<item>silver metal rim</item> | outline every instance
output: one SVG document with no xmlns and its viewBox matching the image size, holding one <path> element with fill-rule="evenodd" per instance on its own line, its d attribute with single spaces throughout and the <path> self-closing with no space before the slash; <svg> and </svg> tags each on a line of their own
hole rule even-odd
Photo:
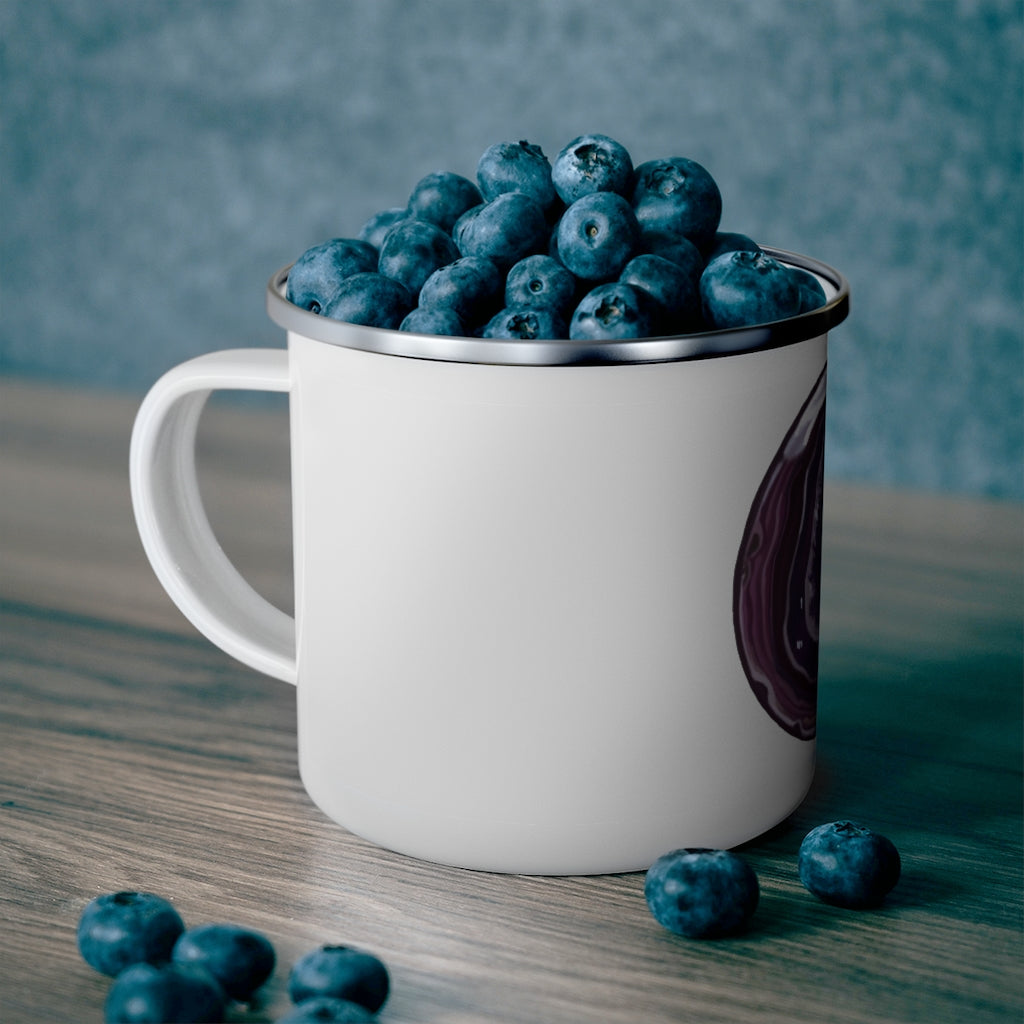
<svg viewBox="0 0 1024 1024">
<path fill-rule="evenodd" d="M 816 310 L 783 320 L 747 328 L 704 332 L 696 334 L 617 341 L 505 340 L 436 336 L 358 325 L 322 317 L 292 304 L 284 296 L 290 264 L 277 271 L 268 282 L 266 293 L 267 312 L 272 320 L 286 330 L 323 343 L 388 355 L 431 360 L 484 364 L 550 366 L 652 363 L 727 357 L 786 346 L 822 336 L 846 319 L 849 311 L 850 289 L 846 278 L 835 269 L 813 258 L 763 246 L 765 252 L 787 265 L 807 270 L 816 275 L 826 288 L 827 302 Z"/>
</svg>

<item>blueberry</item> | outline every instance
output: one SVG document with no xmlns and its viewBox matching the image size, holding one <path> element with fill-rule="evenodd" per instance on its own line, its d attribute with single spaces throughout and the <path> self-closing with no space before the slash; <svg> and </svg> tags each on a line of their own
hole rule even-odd
<svg viewBox="0 0 1024 1024">
<path fill-rule="evenodd" d="M 253 993 L 264 983 L 273 971 L 276 958 L 273 946 L 262 934 L 233 924 L 204 924 L 187 930 L 178 939 L 172 952 L 172 960 L 178 964 L 201 966 L 211 974 L 231 998 L 243 1002 L 248 1002 Z"/>
<path fill-rule="evenodd" d="M 90 901 L 81 914 L 77 930 L 78 947 L 85 961 L 98 971 L 113 977 L 130 965 L 142 962 L 157 963 L 169 960 L 175 942 L 184 930 L 184 923 L 175 908 L 165 899 L 150 893 L 124 891 L 98 896 Z"/>
<path fill-rule="evenodd" d="M 640 238 L 639 226 L 629 202 L 620 195 L 610 192 L 595 192 L 581 198 L 568 207 L 558 224 L 557 232 L 558 258 L 577 277 L 590 281 L 606 281 L 614 279 L 637 251 Z"/>
<path fill-rule="evenodd" d="M 523 306 L 503 309 L 486 324 L 482 333 L 483 338 L 528 340 L 549 339 L 565 339 L 567 334 L 565 321 L 557 311 L 548 308 Z"/>
<path fill-rule="evenodd" d="M 378 258 L 376 249 L 368 242 L 360 239 L 336 238 L 306 250 L 289 270 L 285 297 L 295 305 L 319 314 L 334 300 L 343 281 L 357 273 L 376 270 Z"/>
<path fill-rule="evenodd" d="M 567 204 L 571 204 L 583 196 L 598 191 L 611 191 L 627 197 L 631 194 L 633 179 L 633 165 L 628 151 L 619 143 L 605 135 L 590 134 L 578 137 L 561 150 L 552 165 L 552 178 L 557 194 Z"/>
<path fill-rule="evenodd" d="M 409 216 L 407 208 L 403 207 L 395 207 L 380 211 L 372 216 L 364 225 L 359 233 L 358 238 L 372 245 L 378 251 L 385 236 L 392 226 L 399 221 Z M 367 269 L 375 269 L 376 263 Z"/>
<path fill-rule="evenodd" d="M 678 265 L 688 273 L 699 279 L 706 262 L 702 253 L 693 242 L 683 236 L 669 235 L 655 231 L 641 231 L 640 248 L 642 252 L 660 256 Z"/>
<path fill-rule="evenodd" d="M 777 321 L 797 314 L 800 310 L 800 290 L 790 270 L 763 252 L 734 251 L 724 253 L 710 262 L 703 271 L 700 283 L 703 316 L 709 327 L 716 329 L 740 327 Z"/>
<path fill-rule="evenodd" d="M 792 267 L 789 272 L 798 285 L 800 296 L 800 313 L 809 312 L 825 304 L 827 298 L 824 289 L 817 277 L 802 268 Z"/>
<path fill-rule="evenodd" d="M 473 182 L 455 173 L 442 171 L 429 174 L 419 180 L 412 190 L 408 204 L 408 216 L 433 223 L 449 233 L 460 216 L 469 209 L 484 202 L 480 191 Z"/>
<path fill-rule="evenodd" d="M 901 861 L 897 848 L 889 839 L 867 828 L 848 821 L 838 821 L 818 826 L 810 831 L 801 843 L 798 856 L 799 879 L 810 892 L 825 902 L 846 908 L 861 909 L 879 905 L 896 884 L 901 872 Z"/>
<path fill-rule="evenodd" d="M 761 248 L 753 239 L 743 233 L 717 231 L 710 246 L 705 254 L 705 258 L 708 263 L 712 259 L 726 252 L 739 251 L 760 252 Z"/>
<path fill-rule="evenodd" d="M 325 945 L 306 954 L 295 963 L 289 976 L 288 989 L 292 1002 L 299 1003 L 315 997 L 328 996 L 357 1003 L 375 1014 L 385 1002 L 389 993 L 390 981 L 386 967 L 375 955 L 352 948 L 338 945 Z"/>
<path fill-rule="evenodd" d="M 634 286 L 650 296 L 653 303 L 654 331 L 660 334 L 669 334 L 699 329 L 701 313 L 699 283 L 699 272 L 689 272 L 674 262 L 654 254 L 641 254 L 630 261 L 620 274 L 619 281 Z"/>
<path fill-rule="evenodd" d="M 475 323 L 487 319 L 500 305 L 502 300 L 503 278 L 498 266 L 489 258 L 477 256 L 467 256 L 459 258 L 437 270 L 427 279 L 419 293 L 419 306 L 425 309 L 450 309 L 465 323 Z"/>
<path fill-rule="evenodd" d="M 402 283 L 413 295 L 417 294 L 428 277 L 438 268 L 454 261 L 459 255 L 456 245 L 449 234 L 435 224 L 425 221 L 408 218 L 397 222 L 386 234 L 380 248 L 378 264 L 375 269 L 380 273 Z"/>
<path fill-rule="evenodd" d="M 416 307 L 406 315 L 399 326 L 399 330 L 405 332 L 439 336 L 462 337 L 467 335 L 466 326 L 454 310 L 442 307 L 427 309 Z"/>
<path fill-rule="evenodd" d="M 324 308 L 322 315 L 331 318 L 364 325 L 387 328 L 397 328 L 415 303 L 413 297 L 404 285 L 390 277 L 374 272 L 367 272 L 354 275 L 343 282 L 330 305 Z"/>
<path fill-rule="evenodd" d="M 690 938 L 717 938 L 736 932 L 750 919 L 759 902 L 759 885 L 756 874 L 746 861 L 731 851 L 694 848 L 677 850 L 663 855 L 648 870 L 645 881 L 645 897 L 652 915 L 665 929 Z"/>
<path fill-rule="evenodd" d="M 547 245 L 549 229 L 543 210 L 537 202 L 521 192 L 509 192 L 468 211 L 460 217 L 453 229 L 453 235 L 462 256 L 477 256 L 489 258 L 505 271 L 525 256 L 543 251 Z"/>
<path fill-rule="evenodd" d="M 577 282 L 575 276 L 557 260 L 547 255 L 535 254 L 522 259 L 510 268 L 506 277 L 504 297 L 506 307 L 541 307 L 555 310 L 564 317 L 569 317 L 573 308 L 577 291 Z"/>
<path fill-rule="evenodd" d="M 708 171 L 698 163 L 683 156 L 645 162 L 636 168 L 635 183 L 632 200 L 636 215 L 643 229 L 686 237 L 703 249 L 710 244 L 718 228 L 722 210 L 722 200 L 718 186 Z"/>
<path fill-rule="evenodd" d="M 651 336 L 653 324 L 650 300 L 637 288 L 627 283 L 613 282 L 597 286 L 587 293 L 580 302 L 573 315 L 569 327 L 569 338 L 575 340 L 621 340 Z"/>
<path fill-rule="evenodd" d="M 219 1022 L 224 1020 L 227 1001 L 226 996 L 214 978 L 201 967 L 171 963 L 156 965 L 139 963 L 127 968 L 115 979 L 106 999 L 104 1011 L 106 1024 L 179 1024 Z"/>
<path fill-rule="evenodd" d="M 553 182 L 551 165 L 539 146 L 522 139 L 517 142 L 501 142 L 493 144 L 481 155 L 477 168 L 477 177 L 484 200 L 489 201 L 504 193 L 517 192 L 523 193 L 534 199 L 542 209 L 549 207 L 557 198 Z"/>
<path fill-rule="evenodd" d="M 368 1024 L 376 1018 L 361 1005 L 347 1000 L 330 997 L 316 997 L 304 1001 L 283 1017 L 278 1018 L 277 1024 L 335 1024 Z"/>
</svg>

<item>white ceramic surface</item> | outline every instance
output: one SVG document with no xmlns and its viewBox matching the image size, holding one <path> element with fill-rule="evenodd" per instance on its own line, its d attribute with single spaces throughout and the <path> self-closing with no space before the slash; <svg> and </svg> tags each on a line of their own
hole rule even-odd
<svg viewBox="0 0 1024 1024">
<path fill-rule="evenodd" d="M 299 758 L 303 782 L 319 808 L 344 827 L 385 847 L 425 859 L 487 870 L 553 875 L 643 870 L 661 853 L 682 846 L 729 847 L 753 838 L 791 813 L 812 781 L 815 742 L 782 729 L 755 695 L 738 653 L 733 609 L 737 557 L 758 488 L 826 367 L 826 335 L 767 349 L 702 359 L 608 365 L 495 365 L 381 354 L 288 331 L 288 350 L 228 350 L 178 366 L 155 385 L 140 409 L 132 441 L 132 492 L 141 538 L 163 586 L 201 632 L 247 665 L 298 685 Z M 207 394 L 218 387 L 288 391 L 290 398 L 296 613 L 294 621 L 257 595 L 226 560 L 206 521 L 194 480 L 194 429 Z"/>
</svg>

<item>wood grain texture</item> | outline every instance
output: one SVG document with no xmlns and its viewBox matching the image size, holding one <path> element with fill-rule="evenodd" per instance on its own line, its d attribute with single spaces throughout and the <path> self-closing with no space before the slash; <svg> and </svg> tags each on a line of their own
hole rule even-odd
<svg viewBox="0 0 1024 1024">
<path fill-rule="evenodd" d="M 188 923 L 227 919 L 259 928 L 276 944 L 280 964 L 259 1005 L 232 1019 L 270 1022 L 287 1008 L 286 971 L 298 956 L 323 942 L 343 942 L 376 951 L 391 968 L 394 993 L 379 1017 L 384 1022 L 636 1024 L 644 1022 L 1020 1022 L 1022 913 L 1021 830 L 1022 510 L 1015 506 L 829 484 L 826 492 L 818 777 L 806 802 L 786 823 L 744 848 L 762 883 L 762 902 L 747 934 L 726 941 L 690 942 L 663 932 L 646 912 L 642 874 L 586 878 L 500 876 L 432 866 L 377 849 L 328 822 L 305 795 L 296 769 L 294 691 L 240 666 L 199 637 L 165 597 L 140 550 L 128 500 L 127 455 L 134 400 L 8 382 L 0 384 L 0 969 L 0 1022 L 99 1022 L 108 982 L 79 960 L 74 939 L 77 917 L 90 897 L 119 888 L 145 888 L 171 897 Z M 262 592 L 287 609 L 291 601 L 287 426 L 283 407 L 256 411 L 219 406 L 209 409 L 201 426 L 200 469 L 211 516 L 227 551 Z M 839 817 L 856 817 L 891 836 L 903 853 L 904 877 L 882 910 L 857 913 L 827 907 L 802 890 L 795 873 L 796 848 L 810 826 Z"/>
</svg>

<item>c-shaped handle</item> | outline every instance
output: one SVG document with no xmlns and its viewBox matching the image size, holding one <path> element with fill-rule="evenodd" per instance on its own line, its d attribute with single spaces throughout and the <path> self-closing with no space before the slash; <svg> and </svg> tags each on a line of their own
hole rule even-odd
<svg viewBox="0 0 1024 1024">
<path fill-rule="evenodd" d="M 287 351 L 278 349 L 237 349 L 211 353 L 180 364 L 160 378 L 145 397 L 134 423 L 130 453 L 130 478 L 133 507 L 142 544 L 160 582 L 189 621 L 212 642 L 250 667 L 295 685 L 296 679 L 296 636 L 294 619 L 260 596 L 231 563 L 216 540 L 202 504 L 195 469 L 196 430 L 204 404 L 214 389 L 236 389 L 286 392 L 292 389 Z"/>
</svg>

